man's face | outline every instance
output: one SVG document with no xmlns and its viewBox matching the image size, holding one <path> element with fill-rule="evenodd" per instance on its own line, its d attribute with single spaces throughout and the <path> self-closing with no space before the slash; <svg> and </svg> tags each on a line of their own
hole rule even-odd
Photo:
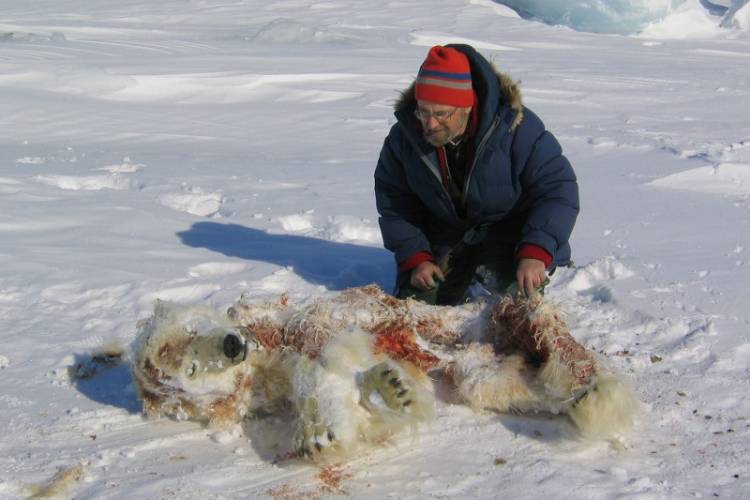
<svg viewBox="0 0 750 500">
<path fill-rule="evenodd" d="M 426 140 L 434 146 L 439 147 L 444 146 L 454 139 L 462 135 L 466 129 L 471 111 L 471 107 L 461 108 L 435 103 L 429 101 L 419 100 L 416 107 L 415 114 L 422 124 L 423 134 Z"/>
</svg>

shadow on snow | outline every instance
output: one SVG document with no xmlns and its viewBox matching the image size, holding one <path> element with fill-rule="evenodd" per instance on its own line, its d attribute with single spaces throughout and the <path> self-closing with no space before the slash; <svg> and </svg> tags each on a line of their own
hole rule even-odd
<svg viewBox="0 0 750 500">
<path fill-rule="evenodd" d="M 262 261 L 284 267 L 292 267 L 294 272 L 310 283 L 322 285 L 331 290 L 339 290 L 374 283 L 389 291 L 393 288 L 395 273 L 393 258 L 389 251 L 381 248 L 329 241 L 310 237 L 281 234 L 270 234 L 264 231 L 235 224 L 226 224 L 211 222 L 197 222 L 190 229 L 177 234 L 185 245 L 198 248 L 205 248 L 232 257 L 237 257 L 248 260 Z"/>
<path fill-rule="evenodd" d="M 88 354 L 76 354 L 73 366 L 69 367 L 72 382 L 74 386 L 81 394 L 98 403 L 123 409 L 132 414 L 141 413 L 142 405 L 136 393 L 130 369 L 130 365 L 127 361 L 119 360 L 102 362 L 99 357 Z"/>
</svg>

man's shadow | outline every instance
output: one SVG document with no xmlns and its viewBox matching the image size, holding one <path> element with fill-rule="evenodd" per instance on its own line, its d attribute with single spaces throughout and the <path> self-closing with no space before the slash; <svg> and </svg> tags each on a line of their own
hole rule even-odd
<svg viewBox="0 0 750 500">
<path fill-rule="evenodd" d="M 335 242 L 309 237 L 282 234 L 278 235 L 270 234 L 264 231 L 235 224 L 228 224 L 201 221 L 194 224 L 190 229 L 177 233 L 183 243 L 191 247 L 204 248 L 230 256 L 249 260 L 262 261 L 286 267 L 291 266 L 295 272 L 308 282 L 322 285 L 331 290 L 338 290 L 377 282 L 386 292 L 392 289 L 395 278 L 393 256 L 387 251 L 380 248 Z"/>
</svg>

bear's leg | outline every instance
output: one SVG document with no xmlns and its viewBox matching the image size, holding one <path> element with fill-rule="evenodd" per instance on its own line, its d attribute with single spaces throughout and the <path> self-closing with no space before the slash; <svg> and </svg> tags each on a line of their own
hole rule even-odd
<svg viewBox="0 0 750 500">
<path fill-rule="evenodd" d="M 293 438 L 294 448 L 298 455 L 303 458 L 319 459 L 323 456 L 345 454 L 356 447 L 359 440 L 358 429 L 367 412 L 358 403 L 358 390 L 353 376 L 344 377 L 327 369 L 319 360 L 312 360 L 304 356 L 299 356 L 290 371 L 290 379 L 292 383 L 292 401 L 297 413 Z"/>
<path fill-rule="evenodd" d="M 632 427 L 635 415 L 640 405 L 630 384 L 623 378 L 612 371 L 600 369 L 594 386 L 575 400 L 568 408 L 566 412 L 570 418 L 583 435 L 600 438 L 613 436 L 628 430 Z"/>
<path fill-rule="evenodd" d="M 381 442 L 405 428 L 431 416 L 434 399 L 423 384 L 427 383 L 426 377 L 408 364 L 390 360 L 384 355 L 373 355 L 373 336 L 356 327 L 331 338 L 315 360 L 302 356 L 290 368 L 294 402 L 298 412 L 295 436 L 295 446 L 300 455 L 314 458 L 351 454 L 363 445 Z"/>
<path fill-rule="evenodd" d="M 506 296 L 494 309 L 491 315 L 490 328 L 494 329 L 495 341 L 498 347 L 519 349 L 530 359 L 540 364 L 536 379 L 544 389 L 544 409 L 555 413 L 562 412 L 567 414 L 583 434 L 595 436 L 611 435 L 629 429 L 638 405 L 630 385 L 620 376 L 603 366 L 593 353 L 577 342 L 570 332 L 560 311 L 550 304 L 538 299 L 511 298 Z"/>
<path fill-rule="evenodd" d="M 534 382 L 534 377 L 529 373 L 523 355 L 496 355 L 492 345 L 487 344 L 472 343 L 464 350 L 457 353 L 454 361 L 447 370 L 454 382 L 458 392 L 469 405 L 476 409 L 489 409 L 502 412 L 511 411 L 523 412 L 543 409 L 543 388 Z"/>
<path fill-rule="evenodd" d="M 538 377 L 546 390 L 548 398 L 563 401 L 574 400 L 595 384 L 597 369 L 597 365 L 593 354 L 587 350 L 573 338 L 562 316 L 562 312 L 539 298 L 506 297 L 492 309 L 489 329 L 493 330 L 496 348 L 501 351 L 508 349 L 521 351 L 531 362 L 540 366 Z"/>
<path fill-rule="evenodd" d="M 413 388 L 406 384 L 399 375 L 398 370 L 387 362 L 382 362 L 359 374 L 358 383 L 360 390 L 361 404 L 371 412 L 377 411 L 375 400 L 379 398 L 388 409 L 395 411 L 407 411 L 413 402 Z"/>
<path fill-rule="evenodd" d="M 297 407 L 298 417 L 295 425 L 294 442 L 294 449 L 298 456 L 302 458 L 313 458 L 335 444 L 336 438 L 333 428 L 323 421 L 320 415 L 318 398 L 312 397 L 308 397 L 302 399 L 297 402 Z"/>
<path fill-rule="evenodd" d="M 415 369 L 409 370 L 409 366 L 392 360 L 388 360 L 379 363 L 364 371 L 357 374 L 357 382 L 360 392 L 360 404 L 365 408 L 376 418 L 390 420 L 390 425 L 395 426 L 399 425 L 396 421 L 403 420 L 402 424 L 414 420 L 427 420 L 433 417 L 434 397 L 425 387 L 426 377 Z"/>
</svg>

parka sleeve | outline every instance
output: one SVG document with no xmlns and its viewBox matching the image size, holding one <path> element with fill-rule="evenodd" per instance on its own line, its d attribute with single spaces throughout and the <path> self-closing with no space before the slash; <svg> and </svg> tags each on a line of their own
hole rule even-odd
<svg viewBox="0 0 750 500">
<path fill-rule="evenodd" d="M 580 209 L 577 179 L 571 164 L 563 154 L 559 142 L 544 126 L 540 119 L 529 110 L 525 110 L 524 119 L 519 127 L 514 145 L 514 159 L 522 165 L 520 180 L 528 213 L 527 219 L 522 230 L 522 238 L 518 245 L 533 244 L 541 247 L 553 256 L 553 262 L 559 261 L 558 256 L 560 248 L 565 248 L 568 254 L 568 243 Z"/>
<path fill-rule="evenodd" d="M 379 224 L 385 247 L 394 253 L 395 259 L 399 263 L 420 252 L 431 252 L 430 244 L 420 226 L 426 215 L 426 209 L 418 197 L 411 189 L 407 181 L 403 163 L 398 154 L 401 149 L 391 133 L 386 139 L 380 154 L 374 177 L 375 187 L 376 206 L 379 214 Z"/>
</svg>

